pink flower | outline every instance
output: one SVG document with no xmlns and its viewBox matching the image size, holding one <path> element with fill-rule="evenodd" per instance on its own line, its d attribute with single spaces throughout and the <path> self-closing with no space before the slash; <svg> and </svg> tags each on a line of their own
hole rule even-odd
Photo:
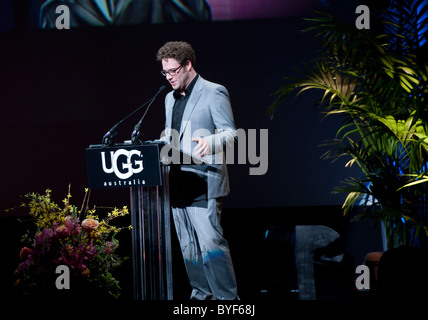
<svg viewBox="0 0 428 320">
<path fill-rule="evenodd" d="M 46 245 L 50 245 L 52 238 L 54 234 L 53 230 L 46 228 L 45 228 L 34 237 L 36 246 L 41 247 L 45 246 Z"/>
<path fill-rule="evenodd" d="M 73 234 L 78 235 L 81 233 L 81 229 L 79 225 L 78 220 L 76 217 L 74 220 L 72 216 L 67 216 L 65 219 L 64 224 L 67 230 L 68 234 L 68 235 Z"/>
<path fill-rule="evenodd" d="M 88 244 L 84 244 L 80 243 L 77 248 L 78 248 L 79 253 L 80 253 L 83 260 L 87 260 L 87 259 L 91 260 L 97 256 L 98 252 L 92 241 Z"/>
<path fill-rule="evenodd" d="M 62 261 L 69 266 L 73 268 L 79 268 L 80 265 L 82 261 L 82 256 L 79 255 L 79 253 L 78 249 L 69 244 L 63 247 L 61 251 L 61 256 L 58 260 Z"/>
<path fill-rule="evenodd" d="M 69 229 L 64 225 L 60 225 L 62 226 L 57 227 L 55 230 L 58 237 L 61 238 L 67 237 L 69 234 Z"/>
<path fill-rule="evenodd" d="M 66 252 L 70 254 L 73 252 L 74 248 L 71 244 L 68 244 L 63 247 Z"/>
<path fill-rule="evenodd" d="M 66 227 L 70 229 L 70 230 L 74 227 L 75 221 L 71 216 L 67 216 L 65 219 L 64 223 Z"/>
<path fill-rule="evenodd" d="M 83 263 L 87 260 L 91 260 L 97 256 L 98 252 L 94 246 L 92 242 L 87 245 L 83 245 L 85 244 L 80 243 L 75 247 L 69 244 L 64 246 L 61 251 L 61 256 L 58 260 L 63 262 L 72 268 L 83 271 L 87 266 Z M 89 269 L 85 271 L 89 276 Z"/>
<path fill-rule="evenodd" d="M 90 218 L 89 218 L 82 221 L 81 225 L 86 232 L 90 232 L 94 230 L 98 227 L 99 223 L 97 220 Z"/>
<path fill-rule="evenodd" d="M 89 268 L 85 266 L 85 267 L 82 268 L 81 273 L 84 277 L 88 277 L 90 276 L 90 272 Z"/>
<path fill-rule="evenodd" d="M 110 241 L 106 241 L 106 247 L 104 248 L 104 252 L 108 254 L 112 254 L 113 253 L 115 248 L 114 243 Z"/>
<path fill-rule="evenodd" d="M 27 247 L 23 247 L 20 252 L 20 256 L 21 260 L 23 260 L 27 259 L 28 255 L 31 254 L 32 250 L 31 249 Z"/>
</svg>

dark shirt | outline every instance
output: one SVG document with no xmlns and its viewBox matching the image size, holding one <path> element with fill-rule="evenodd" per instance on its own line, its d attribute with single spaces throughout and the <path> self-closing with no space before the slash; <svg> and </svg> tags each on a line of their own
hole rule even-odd
<svg viewBox="0 0 428 320">
<path fill-rule="evenodd" d="M 207 190 L 206 173 L 208 166 L 203 164 L 198 165 L 175 165 L 171 166 L 170 175 L 171 203 L 173 207 L 186 207 L 190 206 L 203 207 L 207 208 Z M 179 134 L 182 122 L 182 119 L 186 105 L 199 75 L 196 75 L 195 77 L 187 87 L 183 96 L 178 89 L 173 92 L 175 100 L 173 110 L 171 127 Z M 182 169 L 182 167 L 188 167 L 197 171 L 190 172 Z M 173 139 L 179 139 L 179 137 L 173 135 Z M 201 174 L 196 173 L 200 170 Z"/>
<path fill-rule="evenodd" d="M 195 77 L 187 87 L 185 90 L 185 94 L 183 95 L 181 94 L 179 89 L 174 91 L 174 95 L 175 101 L 173 109 L 172 120 L 172 129 L 179 133 L 180 131 L 182 119 L 186 105 L 190 96 L 194 86 L 199 76 L 200 75 L 196 75 Z"/>
</svg>

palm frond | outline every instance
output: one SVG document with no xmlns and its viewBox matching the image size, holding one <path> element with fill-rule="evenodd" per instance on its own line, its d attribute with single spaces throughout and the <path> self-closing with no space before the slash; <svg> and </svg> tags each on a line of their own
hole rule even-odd
<svg viewBox="0 0 428 320">
<path fill-rule="evenodd" d="M 304 32 L 315 32 L 322 43 L 322 50 L 311 66 L 299 71 L 299 77 L 285 79 L 289 82 L 275 92 L 276 100 L 267 111 L 272 117 L 279 105 L 292 93 L 295 98 L 308 91 L 320 92 L 318 102 L 324 116 L 341 116 L 335 138 L 321 145 L 327 149 L 321 158 L 335 161 L 346 156 L 346 166 L 355 165 L 361 169 L 361 178 L 348 178 L 332 192 L 348 194 L 342 207 L 346 214 L 356 205 L 363 205 L 367 210 L 362 214 L 384 222 L 388 229 L 390 246 L 400 243 L 412 243 L 416 234 L 426 234 L 423 230 L 428 230 L 428 106 L 426 98 L 428 94 L 428 59 L 424 60 L 421 51 L 427 40 L 428 20 L 428 0 L 391 0 L 392 5 L 384 13 L 378 25 L 372 30 L 359 30 L 352 24 L 343 24 L 327 13 L 307 20 L 311 24 Z M 410 227 L 415 231 L 413 236 L 409 236 Z"/>
</svg>

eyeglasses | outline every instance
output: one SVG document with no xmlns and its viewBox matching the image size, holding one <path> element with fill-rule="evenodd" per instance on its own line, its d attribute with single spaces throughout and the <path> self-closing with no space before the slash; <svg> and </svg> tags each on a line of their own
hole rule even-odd
<svg viewBox="0 0 428 320">
<path fill-rule="evenodd" d="M 168 75 L 173 76 L 177 74 L 182 67 L 182 65 L 180 65 L 180 66 L 174 69 L 167 70 L 165 71 L 166 70 L 161 70 L 161 74 L 164 76 Z"/>
</svg>

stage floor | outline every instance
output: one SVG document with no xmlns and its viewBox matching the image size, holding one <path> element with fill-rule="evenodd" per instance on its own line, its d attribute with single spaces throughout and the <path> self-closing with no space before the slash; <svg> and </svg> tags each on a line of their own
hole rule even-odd
<svg viewBox="0 0 428 320">
<path fill-rule="evenodd" d="M 354 267 L 362 262 L 365 252 L 376 251 L 380 245 L 376 234 L 371 235 L 366 232 L 362 235 L 356 236 L 357 231 L 347 217 L 342 216 L 340 207 L 330 206 L 324 207 L 262 208 L 224 208 L 222 219 L 223 230 L 230 247 L 238 284 L 239 295 L 241 300 L 258 301 L 268 301 L 277 300 L 294 302 L 298 300 L 298 292 L 297 277 L 294 260 L 294 252 L 284 240 L 289 232 L 297 225 L 324 225 L 338 232 L 343 239 L 348 260 L 346 269 L 339 280 L 338 275 L 319 268 L 322 280 L 318 283 L 326 288 L 318 298 L 325 300 L 369 300 L 375 297 L 367 292 L 359 292 L 353 288 L 352 278 Z M 2 262 L 0 266 L 0 292 L 3 297 L 14 297 L 12 286 L 15 280 L 14 271 L 19 261 L 19 253 L 21 246 L 20 240 L 24 230 L 18 218 L 9 216 L 0 218 L 0 222 L 3 230 L 0 234 L 0 241 L 2 252 Z M 173 287 L 173 296 L 175 301 L 188 301 L 191 291 L 174 231 L 172 235 Z M 122 293 L 120 300 L 133 301 L 132 286 L 132 262 L 129 258 L 117 271 L 117 277 L 121 283 Z M 120 249 L 120 255 L 132 257 L 131 245 L 131 231 L 124 230 L 119 233 Z M 362 236 L 370 245 L 365 246 L 360 244 Z M 276 232 L 276 238 L 272 238 L 272 232 Z M 366 238 L 372 238 L 372 243 Z"/>
</svg>

